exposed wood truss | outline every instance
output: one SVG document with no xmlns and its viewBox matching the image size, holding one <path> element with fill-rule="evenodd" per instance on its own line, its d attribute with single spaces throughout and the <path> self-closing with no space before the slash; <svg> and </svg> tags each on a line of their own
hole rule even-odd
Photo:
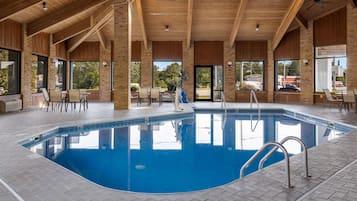
<svg viewBox="0 0 357 201">
<path fill-rule="evenodd" d="M 240 4 L 239 4 L 235 19 L 234 23 L 230 36 L 229 42 L 230 46 L 233 46 L 234 43 L 239 30 L 240 24 L 243 18 L 244 13 L 246 8 L 247 2 L 249 0 L 241 0 Z"/>
<path fill-rule="evenodd" d="M 272 47 L 274 51 L 277 46 L 278 46 L 280 42 L 287 30 L 289 26 L 294 19 L 299 10 L 303 4 L 304 2 L 304 0 L 294 0 L 290 6 L 281 23 L 276 32 L 272 42 Z"/>
<path fill-rule="evenodd" d="M 74 50 L 84 41 L 90 36 L 94 33 L 96 32 L 106 25 L 110 20 L 110 18 L 112 18 L 114 14 L 113 4 L 110 2 L 98 9 L 98 11 L 93 18 L 94 18 L 94 23 L 92 27 L 86 32 L 73 38 L 68 41 L 68 52 L 72 52 Z"/>
<path fill-rule="evenodd" d="M 357 0 L 349 0 L 353 8 L 357 8 Z"/>
<path fill-rule="evenodd" d="M 89 30 L 93 25 L 93 17 L 89 17 L 84 20 L 79 22 L 64 29 L 60 31 L 53 34 L 53 44 L 57 44 L 62 42 L 66 40 L 84 32 L 85 31 Z"/>
<path fill-rule="evenodd" d="M 193 7 L 193 1 L 195 0 L 188 0 L 188 5 L 187 22 L 187 48 L 190 48 L 191 40 L 192 27 L 192 23 Z"/>
<path fill-rule="evenodd" d="M 102 31 L 101 30 L 97 30 L 96 33 L 99 39 L 99 41 L 103 48 L 106 49 L 106 39 Z"/>
<path fill-rule="evenodd" d="M 142 31 L 142 36 L 145 48 L 146 49 L 148 49 L 148 44 L 146 31 L 145 26 L 143 15 L 142 5 L 141 0 L 136 0 L 136 5 L 137 9 L 138 17 L 140 23 L 141 33 Z"/>
<path fill-rule="evenodd" d="M 47 28 L 57 24 L 69 18 L 87 10 L 99 4 L 103 3 L 108 0 L 76 0 L 62 8 L 60 8 L 51 13 L 44 17 L 38 19 L 28 24 L 27 33 L 28 31 L 28 36 L 32 36 L 42 31 Z"/>
<path fill-rule="evenodd" d="M 0 22 L 7 19 L 13 15 L 27 8 L 40 2 L 42 1 L 40 0 L 6 0 L 1 2 L 0 13 Z"/>
<path fill-rule="evenodd" d="M 308 23 L 306 19 L 298 13 L 295 17 L 295 20 L 298 22 L 300 26 L 305 28 L 306 30 L 308 27 Z"/>
</svg>

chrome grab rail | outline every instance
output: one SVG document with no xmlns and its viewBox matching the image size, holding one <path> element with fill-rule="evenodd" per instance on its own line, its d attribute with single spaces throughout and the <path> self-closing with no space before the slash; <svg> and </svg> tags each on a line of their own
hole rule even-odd
<svg viewBox="0 0 357 201">
<path fill-rule="evenodd" d="M 303 148 L 304 155 L 305 167 L 305 177 L 310 177 L 309 173 L 308 172 L 308 155 L 307 148 L 304 142 L 300 139 L 294 136 L 290 136 L 283 138 L 280 142 L 280 144 L 284 144 L 286 141 L 293 140 L 297 141 Z M 264 162 L 279 148 L 275 147 L 271 150 L 260 160 L 259 165 L 259 170 L 263 168 Z"/>
<path fill-rule="evenodd" d="M 258 101 L 254 90 L 252 89 L 251 88 L 250 95 L 250 108 L 252 111 L 253 105 L 253 98 L 257 106 L 258 110 L 258 118 L 256 123 L 253 128 L 253 117 L 252 113 L 250 116 L 251 124 L 251 131 L 253 131 L 254 132 L 261 118 L 261 112 L 260 105 Z"/>
<path fill-rule="evenodd" d="M 221 106 L 222 110 L 224 107 L 224 112 L 225 112 L 223 117 L 222 126 L 221 125 L 222 129 L 223 130 L 226 124 L 227 114 L 226 100 L 225 99 L 224 93 L 225 92 L 221 91 Z"/>
<path fill-rule="evenodd" d="M 243 178 L 244 176 L 244 170 L 262 153 L 267 147 L 272 146 L 280 148 L 283 151 L 286 163 L 287 178 L 287 182 L 288 188 L 292 188 L 290 180 L 290 165 L 289 156 L 287 151 L 284 146 L 280 143 L 276 142 L 269 142 L 265 144 L 246 162 L 241 168 L 240 171 L 240 178 Z"/>
</svg>

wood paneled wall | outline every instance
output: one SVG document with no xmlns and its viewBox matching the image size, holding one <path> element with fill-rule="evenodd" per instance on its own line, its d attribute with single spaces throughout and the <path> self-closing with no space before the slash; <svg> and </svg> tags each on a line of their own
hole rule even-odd
<svg viewBox="0 0 357 201">
<path fill-rule="evenodd" d="M 347 20 L 346 13 L 346 7 L 343 8 L 333 13 L 314 21 L 314 45 L 315 47 L 324 46 L 334 45 L 345 44 L 347 43 L 347 31 L 346 18 Z"/>
<path fill-rule="evenodd" d="M 45 33 L 39 33 L 32 37 L 32 45 L 33 49 L 32 50 L 33 54 L 35 54 L 48 57 L 49 55 L 49 34 Z"/>
<path fill-rule="evenodd" d="M 67 60 L 66 51 L 66 44 L 63 42 L 56 45 L 56 57 L 63 60 Z"/>
<path fill-rule="evenodd" d="M 134 41 L 132 42 L 131 53 L 131 61 L 141 61 L 141 41 Z"/>
<path fill-rule="evenodd" d="M 73 61 L 99 61 L 99 48 L 100 43 L 98 42 L 83 42 L 81 45 L 72 52 L 70 54 L 70 60 Z"/>
<path fill-rule="evenodd" d="M 7 20 L 0 22 L 0 47 L 3 48 L 16 50 L 21 51 L 22 49 L 22 26 L 21 24 L 11 20 Z"/>
<path fill-rule="evenodd" d="M 223 41 L 195 41 L 194 44 L 194 64 L 197 65 L 223 65 L 224 61 L 224 45 Z"/>
<path fill-rule="evenodd" d="M 297 59 L 300 59 L 300 28 L 297 29 L 292 31 L 291 31 L 285 34 L 277 48 L 276 48 L 274 52 L 274 56 L 275 60 Z"/>
<path fill-rule="evenodd" d="M 267 41 L 237 41 L 236 44 L 236 59 L 237 61 L 241 60 L 262 60 L 266 61 L 267 59 Z"/>
<path fill-rule="evenodd" d="M 182 41 L 153 41 L 152 44 L 152 59 L 155 60 L 167 61 L 182 60 Z"/>
<path fill-rule="evenodd" d="M 132 41 L 131 54 L 131 61 L 141 61 L 141 41 Z M 114 61 L 114 44 L 112 41 L 111 50 L 111 60 Z"/>
</svg>

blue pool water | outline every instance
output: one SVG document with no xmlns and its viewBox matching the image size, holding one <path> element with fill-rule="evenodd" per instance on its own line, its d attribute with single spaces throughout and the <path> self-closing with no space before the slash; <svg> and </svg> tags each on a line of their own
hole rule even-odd
<svg viewBox="0 0 357 201">
<path fill-rule="evenodd" d="M 24 142 L 24 146 L 35 152 L 96 183 L 110 188 L 138 192 L 160 193 L 183 192 L 205 189 L 228 183 L 239 178 L 239 171 L 242 165 L 266 142 L 279 141 L 287 136 L 296 136 L 303 140 L 309 148 L 354 130 L 354 128 L 343 125 L 335 124 L 304 115 L 281 111 L 275 112 L 270 111 L 263 113 L 259 121 L 255 114 L 251 120 L 251 115 L 245 114 L 238 115 L 230 112 L 226 115 L 219 111 L 201 111 L 192 114 L 127 121 L 62 128 L 43 134 L 31 140 Z M 301 146 L 295 142 L 286 142 L 286 147 L 291 155 L 301 153 Z M 269 165 L 283 159 L 283 153 L 278 151 L 264 164 Z M 257 170 L 259 159 L 246 170 L 246 175 Z M 254 132 L 250 128 L 258 122 Z"/>
</svg>

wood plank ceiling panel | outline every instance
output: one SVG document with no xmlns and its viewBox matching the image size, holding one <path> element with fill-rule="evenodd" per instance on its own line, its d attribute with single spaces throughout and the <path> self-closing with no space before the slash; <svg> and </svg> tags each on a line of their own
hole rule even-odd
<svg viewBox="0 0 357 201">
<path fill-rule="evenodd" d="M 186 36 L 187 18 L 187 0 L 174 0 L 176 1 L 168 0 L 152 0 L 148 1 L 142 1 L 142 6 L 144 19 L 146 30 L 148 40 L 157 41 L 165 41 L 169 40 L 171 41 L 184 40 Z M 167 24 L 169 27 L 169 31 L 165 31 L 165 27 Z"/>
<path fill-rule="evenodd" d="M 193 7 L 192 33 L 192 40 L 201 41 L 215 41 L 219 40 L 221 41 L 228 40 L 231 33 L 240 0 L 219 0 L 221 1 L 213 0 L 195 0 Z"/>
<path fill-rule="evenodd" d="M 282 20 L 289 6 L 290 6 L 291 0 L 287 1 L 288 0 L 273 0 L 269 1 L 263 0 L 255 0 L 253 1 L 248 1 L 248 3 L 244 17 L 242 21 L 240 29 L 237 36 L 237 40 L 268 40 L 272 39 Z M 259 26 L 259 32 L 255 31 L 257 23 Z"/>
</svg>

